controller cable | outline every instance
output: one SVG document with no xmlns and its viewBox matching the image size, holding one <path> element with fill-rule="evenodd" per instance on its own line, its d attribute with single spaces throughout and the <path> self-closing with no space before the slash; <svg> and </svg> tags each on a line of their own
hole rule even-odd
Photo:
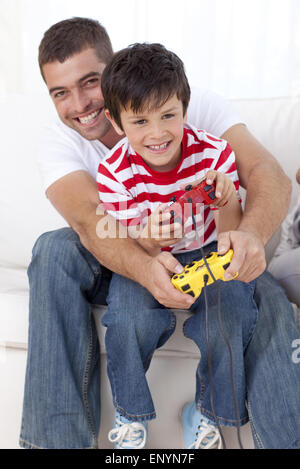
<svg viewBox="0 0 300 469">
<path fill-rule="evenodd" d="M 229 352 L 230 364 L 230 374 L 233 400 L 237 422 L 237 435 L 240 449 L 244 449 L 242 444 L 240 432 L 240 418 L 237 401 L 234 383 L 233 368 L 233 357 L 230 342 L 224 328 L 221 313 L 220 290 L 220 285 L 217 281 L 217 300 L 218 325 Z M 206 329 L 207 356 L 209 373 L 210 391 L 210 400 L 213 417 L 219 431 L 224 449 L 226 449 L 225 441 L 220 424 L 215 412 L 213 390 L 212 363 L 209 337 L 208 314 L 208 304 L 206 287 L 209 279 L 208 274 L 204 278 L 204 291 L 205 307 Z M 191 198 L 187 199 L 189 205 L 193 224 L 197 241 L 206 267 L 213 281 L 216 282 L 216 280 L 208 264 L 197 229 L 196 221 L 194 216 Z"/>
</svg>

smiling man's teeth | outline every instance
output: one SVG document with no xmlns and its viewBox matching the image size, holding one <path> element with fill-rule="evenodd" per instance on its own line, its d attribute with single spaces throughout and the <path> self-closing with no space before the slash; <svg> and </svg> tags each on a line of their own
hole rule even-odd
<svg viewBox="0 0 300 469">
<path fill-rule="evenodd" d="M 80 123 L 84 124 L 88 124 L 89 123 L 100 113 L 100 110 L 99 110 L 97 111 L 96 111 L 85 117 L 80 118 L 80 117 L 78 118 L 80 122 Z"/>
<path fill-rule="evenodd" d="M 168 143 L 168 142 L 161 145 L 155 145 L 149 146 L 150 149 L 157 150 L 162 150 L 166 148 L 168 144 Z"/>
</svg>

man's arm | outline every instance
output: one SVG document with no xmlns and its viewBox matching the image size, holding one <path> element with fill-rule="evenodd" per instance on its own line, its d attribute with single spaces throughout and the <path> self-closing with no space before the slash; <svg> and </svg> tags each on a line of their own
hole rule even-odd
<svg viewBox="0 0 300 469">
<path fill-rule="evenodd" d="M 242 218 L 242 210 L 241 205 L 236 195 L 237 194 L 233 194 L 231 198 L 229 199 L 227 204 L 223 207 L 219 208 L 219 210 L 214 212 L 214 216 L 216 225 L 217 233 L 227 232 L 231 230 L 236 230 L 238 227 Z"/>
<path fill-rule="evenodd" d="M 181 267 L 173 256 L 169 253 L 162 253 L 154 257 L 149 256 L 138 244 L 135 240 L 128 237 L 121 238 L 124 228 L 121 224 L 117 224 L 117 230 L 118 238 L 112 231 L 111 235 L 102 239 L 97 232 L 97 226 L 104 215 L 97 214 L 97 208 L 99 204 L 99 199 L 97 185 L 94 179 L 85 171 L 76 171 L 65 176 L 54 183 L 47 189 L 47 196 L 53 205 L 78 235 L 82 244 L 89 250 L 100 263 L 112 271 L 127 277 L 139 283 L 149 290 L 158 301 L 168 307 L 187 308 L 192 304 L 192 299 L 175 289 L 170 282 L 169 272 L 177 272 L 176 268 Z"/>
<path fill-rule="evenodd" d="M 266 265 L 264 246 L 283 221 L 289 207 L 291 188 L 291 182 L 273 156 L 254 138 L 245 125 L 239 124 L 227 130 L 222 136 L 230 145 L 235 153 L 237 167 L 241 184 L 247 191 L 245 208 L 241 223 L 236 231 L 221 234 L 218 240 L 218 244 L 220 252 L 226 251 L 231 245 L 234 251 L 234 257 L 228 270 L 233 275 L 238 271 L 240 280 L 249 282 L 264 272 Z M 225 249 L 220 249 L 221 245 Z"/>
</svg>

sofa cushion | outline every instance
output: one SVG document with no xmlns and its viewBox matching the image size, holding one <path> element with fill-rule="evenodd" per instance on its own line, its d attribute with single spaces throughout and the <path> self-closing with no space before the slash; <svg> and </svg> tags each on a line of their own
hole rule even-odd
<svg viewBox="0 0 300 469">
<path fill-rule="evenodd" d="M 300 134 L 299 130 L 300 126 L 300 97 L 290 97 L 250 100 L 232 100 L 232 103 L 236 108 L 247 124 L 249 129 L 255 136 L 276 158 L 293 182 L 293 190 L 292 194 L 291 205 L 295 203 L 297 197 L 300 192 L 300 187 L 295 180 L 296 171 L 300 166 Z"/>
<path fill-rule="evenodd" d="M 26 348 L 27 344 L 28 318 L 28 304 L 29 300 L 28 289 L 28 283 L 25 269 L 19 268 L 8 268 L 0 267 L 0 343 L 6 345 Z"/>
<path fill-rule="evenodd" d="M 29 302 L 28 281 L 26 269 L 16 268 L 0 267 L 0 344 L 10 347 L 27 348 L 28 322 L 28 308 Z M 188 312 L 176 310 L 177 322 L 177 327 L 175 332 L 169 341 L 161 348 L 159 353 L 164 355 L 199 356 L 197 348 L 192 341 L 184 337 L 182 331 L 182 327 L 184 322 L 189 316 Z M 101 353 L 105 353 L 105 343 L 104 339 L 105 333 L 105 328 L 101 324 L 101 318 L 105 310 L 105 306 L 94 306 L 94 313 L 101 349 Z"/>
</svg>

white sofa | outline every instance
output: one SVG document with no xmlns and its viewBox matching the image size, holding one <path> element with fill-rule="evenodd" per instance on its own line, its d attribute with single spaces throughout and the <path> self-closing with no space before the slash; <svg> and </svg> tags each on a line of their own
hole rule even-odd
<svg viewBox="0 0 300 469">
<path fill-rule="evenodd" d="M 0 208 L 1 228 L 0 241 L 0 448 L 17 449 L 20 428 L 26 359 L 28 320 L 28 284 L 26 270 L 30 261 L 32 245 L 41 233 L 65 226 L 65 222 L 55 211 L 43 194 L 35 161 L 35 142 L 40 126 L 54 116 L 54 110 L 48 96 L 35 96 L 9 95 L 1 100 L 1 122 L 2 136 L 1 141 Z M 155 354 L 148 376 L 159 418 L 150 424 L 148 448 L 184 448 L 178 414 L 183 404 L 194 397 L 195 372 L 198 361 L 198 352 L 189 340 L 184 338 L 180 327 L 185 317 L 185 313 L 178 313 L 178 326 L 176 332 L 169 342 Z M 295 172 L 299 165 L 300 145 L 300 97 L 252 101 L 242 100 L 233 103 L 248 123 L 250 129 L 257 137 L 278 159 L 285 167 L 287 173 L 293 180 L 293 191 L 292 202 L 294 202 L 299 190 L 294 181 Z M 102 349 L 102 423 L 99 437 L 101 448 L 112 448 L 107 439 L 107 433 L 111 426 L 113 412 L 109 385 L 106 375 L 104 340 L 104 329 L 98 324 L 101 311 L 95 310 Z M 235 429 L 224 429 L 228 448 L 237 448 L 237 443 Z M 253 444 L 249 424 L 241 429 L 245 448 L 252 448 Z M 271 256 L 278 237 L 278 232 L 268 247 L 268 259 Z"/>
</svg>

